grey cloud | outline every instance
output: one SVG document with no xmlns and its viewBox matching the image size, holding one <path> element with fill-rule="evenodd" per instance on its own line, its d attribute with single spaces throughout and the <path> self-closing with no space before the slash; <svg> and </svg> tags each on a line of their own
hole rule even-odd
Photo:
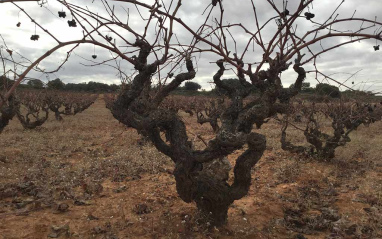
<svg viewBox="0 0 382 239">
<path fill-rule="evenodd" d="M 369 41 L 353 47 L 344 47 L 321 55 L 318 59 L 318 67 L 324 72 L 331 74 L 337 72 L 354 72 L 359 69 L 364 69 L 362 75 L 357 76 L 360 81 L 367 77 L 372 81 L 377 80 L 382 71 L 378 66 L 382 59 L 380 52 L 373 52 L 374 41 Z M 0 13 L 8 18 L 6 26 L 1 26 L 0 32 L 11 46 L 30 59 L 34 59 L 50 48 L 49 44 L 55 42 L 46 40 L 48 37 L 39 30 L 45 45 L 37 42 L 33 45 L 25 44 L 34 30 L 33 24 L 23 20 L 21 29 L 16 29 L 14 24 L 18 21 L 17 12 L 13 7 L 6 11 L 0 9 Z M 107 67 L 85 67 L 79 64 L 87 61 L 73 55 L 63 70 L 59 71 L 53 78 L 57 76 L 67 82 L 74 82 L 94 80 L 115 82 L 119 80 L 114 69 Z M 232 1 L 224 0 L 225 17 L 224 24 L 241 23 L 251 31 L 256 31 L 255 21 L 251 1 Z M 28 3 L 33 16 L 38 20 L 43 21 L 47 28 L 64 39 L 73 39 L 81 35 L 79 29 L 68 28 L 66 20 L 60 19 L 43 9 Z M 354 0 L 346 0 L 339 12 L 340 17 L 350 17 L 357 8 L 356 17 L 366 17 L 373 20 L 375 16 L 382 17 L 380 11 L 382 4 L 380 0 L 369 0 L 361 2 Z M 206 14 L 202 16 L 202 12 L 208 5 L 209 1 L 194 0 L 196 1 L 183 1 L 178 16 L 195 32 L 204 21 Z M 201 60 L 196 53 L 194 58 L 198 59 L 198 71 L 195 80 L 206 88 L 210 88 L 210 82 L 217 69 L 213 62 L 220 58 L 212 54 L 203 54 Z M 323 22 L 332 12 L 327 9 L 333 9 L 343 0 L 325 0 L 315 4 L 310 10 L 316 14 L 315 21 Z M 276 15 L 267 1 L 255 1 L 259 20 L 262 24 L 269 18 Z M 249 35 L 239 28 L 231 28 L 230 30 L 236 41 L 239 55 L 243 51 L 248 41 Z M 142 20 L 134 6 L 129 8 L 130 16 L 129 26 L 142 33 L 146 22 Z M 66 52 L 64 48 L 53 56 L 47 59 L 41 64 L 44 68 L 53 69 L 61 59 L 65 57 Z M 190 43 L 191 35 L 176 23 L 174 30 L 179 41 L 186 44 Z M 257 45 L 253 53 L 251 46 L 244 60 L 248 62 L 256 62 L 262 58 L 262 53 Z M 119 2 L 109 1 L 111 5 L 115 5 L 116 13 L 125 22 L 128 18 L 121 6 L 127 8 L 128 4 Z M 283 84 L 287 86 L 295 81 L 295 74 L 292 68 L 282 74 Z M 103 6 L 100 1 L 88 2 L 87 4 L 91 11 L 100 15 L 104 14 Z M 304 35 L 307 28 L 312 28 L 312 24 L 302 17 L 298 22 L 297 32 Z M 88 46 L 82 46 L 74 52 L 89 59 L 93 52 L 93 48 Z M 277 27 L 273 20 L 262 34 L 264 40 L 268 40 L 273 36 L 273 32 Z M 320 43 L 326 48 L 345 40 L 340 38 L 331 38 Z M 97 61 L 107 58 L 110 54 L 95 47 L 98 56 Z M 339 25 L 344 28 L 354 30 L 359 28 L 358 24 L 347 22 Z M 61 8 L 50 0 L 49 8 L 54 15 Z M 219 9 L 215 8 L 207 24 L 212 24 L 212 18 L 218 18 L 220 13 Z M 299 1 L 289 1 L 288 9 L 293 12 L 296 8 Z M 130 33 L 117 30 L 130 41 L 134 41 L 135 37 Z M 226 31 L 228 44 L 231 51 L 234 51 L 234 43 Z M 320 44 L 311 45 L 311 50 L 315 53 L 322 50 Z M 127 63 L 122 66 L 127 73 L 131 74 L 134 70 Z M 156 36 L 154 31 L 149 30 L 148 40 L 152 41 Z M 315 83 L 314 77 L 310 73 L 305 81 Z M 278 9 L 282 10 L 282 1 L 275 1 Z M 235 76 L 231 71 L 227 71 L 224 78 Z M 141 9 L 144 18 L 148 16 L 148 12 Z M 117 38 L 118 45 L 124 45 L 123 41 Z M 312 65 L 305 65 L 306 69 L 312 69 Z M 72 3 L 83 3 L 83 1 L 77 0 Z M 206 44 L 199 44 L 200 47 L 206 47 Z M 145 1 L 149 5 L 154 1 Z M 171 0 L 164 0 L 167 5 Z M 25 34 L 25 38 L 17 39 Z M 165 68 L 164 74 L 169 69 Z M 151 56 L 150 61 L 155 60 Z M 4 19 L 0 15 L 0 20 Z M 378 85 L 373 88 L 378 89 Z"/>
</svg>

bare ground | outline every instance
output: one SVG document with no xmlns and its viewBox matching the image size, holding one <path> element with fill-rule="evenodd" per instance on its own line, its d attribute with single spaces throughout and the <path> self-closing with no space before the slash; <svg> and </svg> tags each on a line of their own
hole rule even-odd
<svg viewBox="0 0 382 239">
<path fill-rule="evenodd" d="M 62 123 L 51 119 L 39 129 L 32 131 L 23 130 L 19 122 L 13 120 L 0 137 L 0 238 L 176 238 L 382 238 L 382 161 L 382 126 L 381 122 L 361 128 L 352 135 L 352 142 L 337 151 L 334 161 L 326 162 L 290 154 L 281 150 L 278 141 L 280 126 L 276 123 L 268 124 L 260 131 L 267 135 L 268 148 L 264 156 L 254 169 L 252 187 L 248 196 L 234 203 L 230 209 L 228 225 L 223 228 L 208 229 L 195 221 L 196 205 L 184 203 L 177 195 L 172 174 L 173 165 L 171 160 L 161 154 L 150 144 L 141 140 L 135 131 L 118 123 L 106 109 L 102 97 L 86 111 L 75 116 L 66 117 Z M 191 138 L 200 133 L 204 133 L 207 140 L 210 136 L 208 126 L 195 124 L 190 117 L 184 115 Z M 302 141 L 297 133 L 291 133 L 291 138 L 296 142 Z M 232 164 L 240 152 L 236 152 L 228 157 Z"/>
</svg>

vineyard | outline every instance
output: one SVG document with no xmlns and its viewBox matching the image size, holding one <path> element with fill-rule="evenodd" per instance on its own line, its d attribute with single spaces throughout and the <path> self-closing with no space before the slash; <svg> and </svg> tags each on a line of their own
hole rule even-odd
<svg viewBox="0 0 382 239">
<path fill-rule="evenodd" d="M 382 238 L 382 190 L 381 171 L 382 120 L 380 44 L 382 40 L 381 3 L 375 0 L 365 4 L 355 0 L 244 1 L 119 0 L 81 1 L 77 0 L 0 0 L 0 20 L 2 24 L 0 35 L 0 238 L 289 238 L 293 239 Z"/>
<path fill-rule="evenodd" d="M 25 91 L 20 93 L 17 113 L 2 133 L 1 147 L 0 218 L 2 222 L 0 228 L 4 238 L 31 238 L 60 237 L 66 235 L 82 238 L 111 238 L 138 237 L 197 238 L 207 235 L 213 238 L 304 238 L 324 238 L 355 235 L 365 238 L 378 238 L 380 234 L 381 180 L 380 148 L 381 140 L 380 104 L 371 104 L 363 106 L 348 102 L 342 106 L 337 102 L 329 104 L 317 103 L 316 108 L 308 107 L 311 102 L 296 102 L 291 105 L 294 109 L 288 117 L 272 118 L 268 124 L 255 131 L 268 135 L 267 148 L 261 160 L 252 170 L 251 188 L 247 197 L 232 204 L 229 209 L 229 226 L 211 230 L 196 219 L 195 206 L 183 202 L 177 195 L 173 173 L 174 165 L 170 159 L 157 151 L 151 143 L 131 128 L 127 127 L 115 120 L 108 109 L 115 99 L 115 95 L 80 95 L 76 93 Z M 174 111 L 187 122 L 187 131 L 194 147 L 202 149 L 213 137 L 220 122 L 218 111 L 224 109 L 227 99 L 218 98 L 172 96 L 160 106 Z M 335 151 L 336 157 L 329 161 L 319 156 L 329 144 L 323 140 L 321 150 L 314 142 L 315 137 L 328 140 L 336 135 L 340 118 L 353 121 L 353 126 L 345 126 L 340 138 L 341 144 Z M 220 162 L 202 165 L 211 172 L 232 182 L 234 160 L 239 150 Z M 25 125 L 34 125 L 43 120 L 44 125 L 32 128 Z M 217 163 L 226 167 L 216 167 Z M 216 119 L 217 126 L 211 122 Z"/>
</svg>

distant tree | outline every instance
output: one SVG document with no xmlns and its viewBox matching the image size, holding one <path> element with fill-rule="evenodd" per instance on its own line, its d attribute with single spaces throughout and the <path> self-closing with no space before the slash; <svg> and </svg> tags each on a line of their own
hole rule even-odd
<svg viewBox="0 0 382 239">
<path fill-rule="evenodd" d="M 87 83 L 79 83 L 77 84 L 73 83 L 69 83 L 65 85 L 65 90 L 70 91 L 76 91 L 95 92 L 113 92 L 117 91 L 120 87 L 118 85 L 114 84 L 110 85 L 103 83 L 95 82 L 91 81 Z"/>
<path fill-rule="evenodd" d="M 301 92 L 306 93 L 314 92 L 314 88 L 312 88 L 310 87 L 310 83 L 308 82 L 303 82 L 301 88 Z M 293 84 L 292 84 L 288 87 L 291 89 L 293 89 L 295 85 Z"/>
<path fill-rule="evenodd" d="M 15 82 L 15 81 L 10 79 L 4 75 L 3 75 L 1 76 L 0 77 L 0 90 L 2 90 L 10 88 Z M 28 85 L 24 84 L 20 84 L 19 87 L 20 88 L 31 88 Z M 0 96 L 1 98 L 1 94 Z"/>
<path fill-rule="evenodd" d="M 108 84 L 96 82 L 91 81 L 87 83 L 87 91 L 94 92 L 105 92 L 109 91 L 110 86 Z"/>
<path fill-rule="evenodd" d="M 44 84 L 41 80 L 37 79 L 31 79 L 33 80 L 29 80 L 27 84 L 29 86 L 32 88 L 37 89 L 42 89 L 44 88 Z"/>
<path fill-rule="evenodd" d="M 0 90 L 4 88 L 7 88 L 7 84 L 8 85 L 10 81 L 5 75 L 1 75 L 0 78 Z"/>
<path fill-rule="evenodd" d="M 316 92 L 321 95 L 325 95 L 329 96 L 333 98 L 339 98 L 341 97 L 341 93 L 338 87 L 328 84 L 324 83 L 320 83 L 316 85 Z"/>
<path fill-rule="evenodd" d="M 120 89 L 120 86 L 115 84 L 111 84 L 113 85 L 110 85 L 109 91 L 114 92 Z"/>
<path fill-rule="evenodd" d="M 73 91 L 78 90 L 76 88 L 77 84 L 71 83 L 69 83 L 65 85 L 65 90 L 69 91 Z"/>
<path fill-rule="evenodd" d="M 47 85 L 49 89 L 62 90 L 65 88 L 65 84 L 58 78 L 54 80 L 48 82 Z"/>
<path fill-rule="evenodd" d="M 184 89 L 190 91 L 196 91 L 200 89 L 201 89 L 201 85 L 200 85 L 197 83 L 188 81 L 188 82 L 185 83 Z"/>
<path fill-rule="evenodd" d="M 309 88 L 310 88 L 310 83 L 308 82 L 303 82 L 302 85 L 302 89 Z"/>
</svg>

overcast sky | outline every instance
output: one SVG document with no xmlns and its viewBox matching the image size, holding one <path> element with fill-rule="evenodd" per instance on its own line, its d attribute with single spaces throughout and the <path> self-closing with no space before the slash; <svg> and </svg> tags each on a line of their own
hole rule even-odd
<svg viewBox="0 0 382 239">
<path fill-rule="evenodd" d="M 317 67 L 323 72 L 343 83 L 350 75 L 359 72 L 345 83 L 350 87 L 378 92 L 382 90 L 382 68 L 380 64 L 382 60 L 382 51 L 374 51 L 373 46 L 382 44 L 373 40 L 368 40 L 363 42 L 347 45 L 324 54 L 317 59 Z M 37 41 L 30 40 L 31 35 L 35 34 L 35 25 L 26 16 L 10 3 L 1 3 L 0 8 L 0 33 L 10 50 L 13 50 L 16 58 L 16 52 L 33 61 L 56 45 L 54 40 L 37 27 L 36 32 L 41 38 Z M 38 78 L 44 81 L 60 78 L 65 83 L 76 83 L 92 81 L 120 84 L 120 79 L 116 70 L 109 66 L 101 66 L 91 67 L 83 65 L 99 62 L 112 56 L 110 52 L 88 45 L 84 45 L 76 49 L 69 60 L 61 70 L 53 74 L 48 75 L 36 72 L 31 72 L 30 77 Z M 54 0 L 49 0 L 42 8 L 35 2 L 17 3 L 23 8 L 37 21 L 62 41 L 80 39 L 82 35 L 81 29 L 68 27 L 67 20 L 71 19 L 70 13 L 66 10 L 67 15 L 66 19 L 58 18 L 57 12 L 64 9 Z M 339 18 L 351 17 L 356 9 L 355 17 L 360 17 L 382 21 L 382 0 L 372 0 L 346 0 L 339 11 Z M 225 23 L 241 23 L 251 31 L 256 29 L 251 2 L 250 0 L 224 0 L 223 4 L 225 11 Z M 192 28 L 195 32 L 205 19 L 206 13 L 202 15 L 203 11 L 208 5 L 210 1 L 194 0 L 184 1 L 177 15 Z M 212 54 L 194 55 L 194 61 L 197 68 L 197 74 L 194 80 L 207 89 L 211 88 L 212 77 L 217 70 L 216 64 L 209 63 L 220 59 Z M 146 23 L 140 16 L 134 6 L 123 2 L 109 1 L 110 5 L 115 5 L 115 10 L 120 19 L 128 19 L 125 10 L 129 10 L 129 26 L 141 33 Z M 342 0 L 320 0 L 308 9 L 317 16 L 313 20 L 323 23 Z M 39 65 L 47 71 L 52 70 L 63 61 L 69 48 L 63 48 L 50 56 Z M 264 23 L 268 19 L 276 15 L 266 0 L 256 0 L 255 2 L 260 23 Z M 241 54 L 249 38 L 247 34 L 238 28 L 232 28 L 231 33 L 235 38 L 239 56 Z M 80 4 L 85 8 L 85 3 L 92 12 L 97 13 L 101 16 L 105 14 L 104 8 L 101 1 L 67 1 Z M 316 52 L 347 40 L 348 38 L 331 39 L 311 47 L 314 52 Z M 181 26 L 176 25 L 174 31 L 179 41 L 183 43 L 189 43 L 190 35 Z M 244 58 L 245 62 L 256 62 L 262 58 L 262 54 L 257 47 L 251 49 Z M 284 86 L 288 86 L 295 80 L 296 76 L 292 68 L 282 74 L 282 81 Z M 302 17 L 297 28 L 298 33 L 303 34 L 312 28 L 313 24 Z M 345 30 L 355 30 L 359 29 L 361 22 L 343 24 L 337 28 Z M 270 38 L 277 26 L 273 21 L 263 33 L 264 40 Z M 212 25 L 212 19 L 220 17 L 220 10 L 216 7 L 207 23 Z M 130 65 L 122 62 L 121 66 L 128 75 L 134 72 Z M 313 85 L 317 83 L 314 74 L 308 74 L 306 81 Z M 292 13 L 298 1 L 290 0 L 288 8 Z M 155 39 L 155 30 L 150 30 L 147 39 Z M 234 51 L 234 42 L 227 36 L 228 45 Z M 126 39 L 133 41 L 135 37 L 124 32 Z M 282 0 L 274 0 L 281 11 L 282 8 Z M 224 78 L 234 77 L 233 72 L 227 71 Z M 304 69 L 309 70 L 314 69 L 312 64 L 307 64 Z M 146 10 L 140 9 L 144 19 L 148 14 Z M 123 46 L 122 40 L 117 38 L 116 45 Z M 96 61 L 91 58 L 92 54 L 98 55 Z M 154 1 L 144 0 L 151 5 Z M 23 67 L 18 67 L 19 72 L 23 71 Z M 165 0 L 166 6 L 171 0 Z M 20 21 L 20 27 L 15 26 Z M 371 25 L 365 23 L 363 27 Z M 1 39 L 0 45 L 4 45 Z M 1 74 L 4 69 L 0 69 Z"/>
</svg>

